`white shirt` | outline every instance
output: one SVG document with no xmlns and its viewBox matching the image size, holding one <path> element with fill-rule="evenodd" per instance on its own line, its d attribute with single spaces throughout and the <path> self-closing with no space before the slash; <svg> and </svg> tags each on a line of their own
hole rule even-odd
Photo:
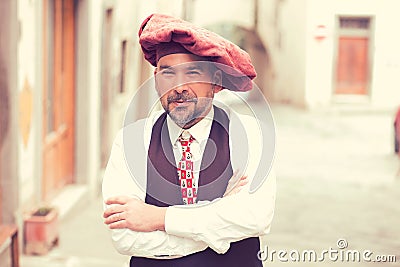
<svg viewBox="0 0 400 267">
<path fill-rule="evenodd" d="M 266 179 L 255 192 L 250 192 L 250 186 L 252 181 L 257 179 L 255 175 L 261 159 L 261 145 L 262 141 L 259 132 L 259 125 L 253 117 L 239 114 L 229 111 L 230 121 L 229 131 L 232 169 L 236 170 L 239 166 L 244 166 L 240 173 L 248 176 L 249 182 L 239 193 L 226 197 L 217 199 L 206 205 L 171 206 L 167 208 L 165 220 L 165 231 L 143 232 L 135 232 L 128 229 L 111 229 L 111 236 L 115 247 L 120 254 L 151 258 L 167 258 L 180 257 L 204 250 L 209 247 L 218 253 L 225 253 L 229 248 L 231 243 L 250 237 L 262 236 L 269 232 L 274 212 L 275 203 L 276 183 L 275 175 L 271 167 Z M 123 130 L 121 129 L 115 139 L 112 149 L 110 158 L 105 171 L 102 189 L 104 201 L 110 197 L 124 195 L 137 197 L 144 201 L 146 196 L 146 166 L 147 154 L 143 153 L 143 161 L 136 167 L 144 169 L 133 173 L 129 168 L 125 157 L 123 139 Z M 242 124 L 247 136 L 248 154 L 247 162 L 243 165 L 238 161 L 243 160 L 243 155 L 233 148 L 240 143 L 231 143 L 235 132 L 231 128 L 236 124 Z M 150 142 L 152 127 L 162 112 L 150 116 L 143 124 L 143 148 L 147 153 Z M 178 133 L 173 131 L 174 127 L 169 128 L 171 141 L 173 145 Z M 240 136 L 241 143 L 245 143 L 246 136 Z M 199 134 L 208 136 L 210 130 Z"/>
</svg>

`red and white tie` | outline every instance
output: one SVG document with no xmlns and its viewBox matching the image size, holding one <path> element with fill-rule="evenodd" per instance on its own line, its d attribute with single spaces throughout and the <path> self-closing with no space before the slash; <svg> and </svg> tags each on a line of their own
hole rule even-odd
<svg viewBox="0 0 400 267">
<path fill-rule="evenodd" d="M 182 197 L 184 204 L 191 204 L 196 203 L 197 195 L 197 186 L 194 178 L 193 171 L 193 156 L 190 150 L 190 146 L 195 139 L 191 135 L 188 131 L 183 131 L 181 135 L 178 140 L 181 144 L 182 156 L 178 164 L 178 168 L 177 169 L 180 182 L 181 188 Z"/>
</svg>

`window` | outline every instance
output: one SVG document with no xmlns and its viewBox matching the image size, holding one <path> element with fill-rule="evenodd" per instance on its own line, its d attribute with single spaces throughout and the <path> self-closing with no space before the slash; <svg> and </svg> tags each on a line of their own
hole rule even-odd
<svg viewBox="0 0 400 267">
<path fill-rule="evenodd" d="M 340 20 L 340 28 L 345 29 L 369 29 L 370 25 L 370 18 L 354 17 L 341 17 Z"/>
<path fill-rule="evenodd" d="M 121 59 L 120 78 L 120 93 L 123 93 L 125 90 L 125 82 L 126 72 L 126 68 L 127 46 L 127 41 L 125 40 L 122 41 L 121 50 Z"/>
</svg>

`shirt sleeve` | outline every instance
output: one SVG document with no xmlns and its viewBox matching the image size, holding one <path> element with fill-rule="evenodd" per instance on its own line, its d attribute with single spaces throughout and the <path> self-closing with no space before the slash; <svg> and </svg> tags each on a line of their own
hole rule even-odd
<svg viewBox="0 0 400 267">
<path fill-rule="evenodd" d="M 166 233 L 203 242 L 219 253 L 225 253 L 229 248 L 231 243 L 250 237 L 258 237 L 269 233 L 274 212 L 275 195 L 276 187 L 275 175 L 272 171 L 268 178 L 256 192 L 250 193 L 245 188 L 238 194 L 218 199 L 208 205 L 204 205 L 194 209 L 188 209 L 183 207 L 175 206 L 168 207 L 166 214 L 165 223 Z"/>
<path fill-rule="evenodd" d="M 135 256 L 151 258 L 171 258 L 185 256 L 205 249 L 208 247 L 206 243 L 188 238 L 168 234 L 164 231 L 144 232 L 137 232 L 126 229 L 114 229 L 110 231 L 113 244 L 116 249 L 119 253 L 131 256 Z M 140 187 L 136 181 L 132 178 L 131 173 L 128 169 L 124 155 L 122 129 L 118 134 L 113 144 L 110 158 L 105 171 L 102 186 L 103 197 L 104 201 L 110 197 L 123 195 L 137 197 L 144 201 L 145 197 L 145 189 Z"/>
<path fill-rule="evenodd" d="M 258 138 L 253 135 L 249 137 L 249 161 L 244 173 L 251 180 L 239 193 L 212 201 L 209 205 L 205 205 L 192 209 L 183 208 L 178 206 L 172 206 L 167 208 L 165 223 L 166 232 L 170 234 L 206 243 L 211 248 L 218 253 L 225 253 L 229 248 L 231 243 L 250 237 L 258 237 L 269 233 L 274 212 L 276 191 L 276 178 L 272 166 L 267 177 L 256 191 L 251 192 L 250 185 L 257 173 L 257 167 L 260 163 L 261 151 Z M 254 123 L 246 129 L 251 134 L 254 130 Z"/>
</svg>

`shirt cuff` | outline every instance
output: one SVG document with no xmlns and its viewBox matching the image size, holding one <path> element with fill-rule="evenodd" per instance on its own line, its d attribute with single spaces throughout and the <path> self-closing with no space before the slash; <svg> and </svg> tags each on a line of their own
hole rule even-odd
<svg viewBox="0 0 400 267">
<path fill-rule="evenodd" d="M 165 216 L 165 229 L 166 233 L 177 236 L 189 238 L 192 238 L 192 234 L 193 234 L 195 229 L 193 227 L 195 224 L 188 225 L 186 222 L 185 217 L 184 217 L 187 211 L 183 210 L 188 208 L 190 207 L 178 207 L 170 206 L 169 208 L 168 206 Z M 181 230 L 185 229 L 185 232 Z"/>
<path fill-rule="evenodd" d="M 213 231 L 209 232 L 205 229 L 211 224 L 206 219 L 210 212 L 205 205 L 200 205 L 192 206 L 189 205 L 185 206 L 171 206 L 167 208 L 165 219 L 165 232 L 172 235 L 206 243 L 209 247 L 218 253 L 224 253 L 230 248 L 230 242 L 226 242 L 226 240 L 214 232 Z M 215 227 L 218 228 L 217 224 Z"/>
</svg>

